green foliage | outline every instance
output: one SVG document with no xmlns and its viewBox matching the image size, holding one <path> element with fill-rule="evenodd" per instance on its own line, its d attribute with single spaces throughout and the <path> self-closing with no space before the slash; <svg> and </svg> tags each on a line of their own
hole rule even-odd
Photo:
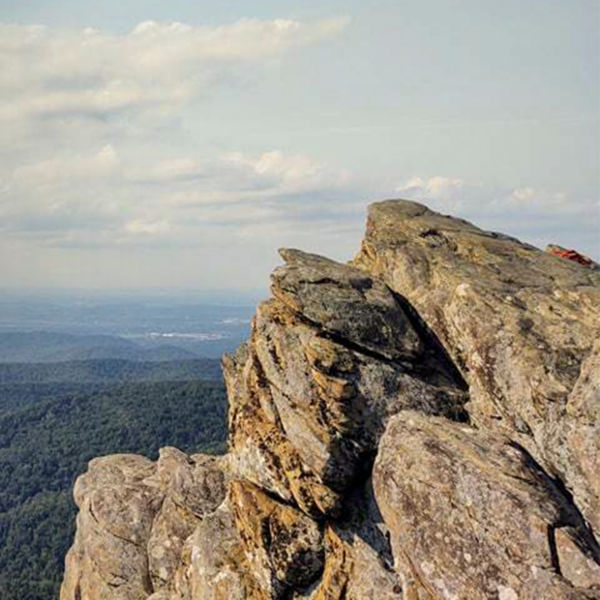
<svg viewBox="0 0 600 600">
<path fill-rule="evenodd" d="M 51 492 L 46 491 L 0 515 L 0 588 L 3 598 L 10 600 L 36 600 L 57 598 L 64 565 L 64 557 L 74 535 L 74 516 L 76 509 L 69 491 Z"/>
<path fill-rule="evenodd" d="M 73 539 L 75 507 L 71 499 L 71 491 L 75 478 L 86 469 L 87 462 L 93 457 L 110 453 L 133 452 L 155 459 L 161 446 L 172 445 L 188 452 L 200 451 L 217 453 L 224 450 L 226 431 L 226 400 L 224 386 L 220 381 L 191 380 L 187 381 L 147 381 L 105 386 L 81 383 L 15 383 L 0 385 L 0 597 L 4 600 L 46 600 L 57 598 L 62 574 L 65 554 Z"/>
<path fill-rule="evenodd" d="M 77 360 L 60 362 L 30 363 L 0 363 L 0 384 L 40 384 L 44 383 L 97 384 L 120 383 L 139 381 L 167 381 L 201 379 L 210 380 L 219 380 L 221 376 L 220 361 L 217 359 L 204 358 L 200 359 L 163 361 L 137 361 L 118 359 Z M 3 401 L 0 396 L 0 410 Z"/>
</svg>

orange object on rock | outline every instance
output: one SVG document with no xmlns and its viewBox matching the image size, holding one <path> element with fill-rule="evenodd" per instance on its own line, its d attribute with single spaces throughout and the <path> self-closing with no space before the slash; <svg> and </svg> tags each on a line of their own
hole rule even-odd
<svg viewBox="0 0 600 600">
<path fill-rule="evenodd" d="M 595 266 L 595 263 L 588 257 L 580 253 L 573 249 L 567 249 L 557 245 L 547 245 L 546 251 L 552 255 L 567 259 L 578 263 L 584 266 L 591 267 Z"/>
</svg>

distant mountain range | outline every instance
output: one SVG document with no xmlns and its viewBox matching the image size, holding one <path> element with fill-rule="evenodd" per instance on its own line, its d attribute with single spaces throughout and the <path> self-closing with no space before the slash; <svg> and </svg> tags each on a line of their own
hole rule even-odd
<svg viewBox="0 0 600 600">
<path fill-rule="evenodd" d="M 0 294 L 0 362 L 51 362 L 109 358 L 140 361 L 164 361 L 194 359 L 200 357 L 220 358 L 222 354 L 233 350 L 247 337 L 253 310 L 252 306 L 239 306 L 200 304 L 176 297 L 160 298 L 83 298 L 76 296 L 61 296 L 45 299 L 34 295 L 30 297 Z"/>
<path fill-rule="evenodd" d="M 205 356 L 218 356 L 232 345 L 230 340 L 215 339 L 208 342 L 204 340 L 195 344 L 184 339 L 185 348 L 165 341 L 164 337 L 159 340 L 135 341 L 117 336 L 93 334 L 81 334 L 36 331 L 32 332 L 0 332 L 0 363 L 18 363 L 33 362 L 38 363 L 98 359 L 117 359 L 133 361 L 168 361 L 194 359 Z"/>
<path fill-rule="evenodd" d="M 247 335 L 252 311 L 250 307 L 194 304 L 175 298 L 154 299 L 102 298 L 83 300 L 73 297 L 39 298 L 0 296 L 0 600 L 58 600 L 66 551 L 73 539 L 75 510 L 72 498 L 72 484 L 93 456 L 131 451 L 155 458 L 159 447 L 173 445 L 187 452 L 219 452 L 225 449 L 227 404 L 219 356 L 234 349 Z"/>
</svg>

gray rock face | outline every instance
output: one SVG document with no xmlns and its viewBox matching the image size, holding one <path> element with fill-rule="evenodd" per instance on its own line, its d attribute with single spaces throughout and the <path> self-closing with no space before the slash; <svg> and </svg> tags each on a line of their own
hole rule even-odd
<svg viewBox="0 0 600 600">
<path fill-rule="evenodd" d="M 287 250 L 281 252 L 287 263 L 273 274 L 273 298 L 259 306 L 248 346 L 241 357 L 225 361 L 225 374 L 229 389 L 231 450 L 239 475 L 298 505 L 303 511 L 318 518 L 339 512 L 342 494 L 352 483 L 375 450 L 388 417 L 402 409 L 418 407 L 429 414 L 444 414 L 453 418 L 467 418 L 463 408 L 466 398 L 463 383 L 440 352 L 414 327 L 401 302 L 387 287 L 359 270 L 313 255 Z"/>
<path fill-rule="evenodd" d="M 486 232 L 464 221 L 440 215 L 419 204 L 403 201 L 386 201 L 370 206 L 366 237 L 354 263 L 381 277 L 393 289 L 407 298 L 439 338 L 469 384 L 470 400 L 468 409 L 472 422 L 482 428 L 499 430 L 519 441 L 556 476 L 560 476 L 582 506 L 587 518 L 596 530 L 600 529 L 597 477 L 590 477 L 592 472 L 600 473 L 597 403 L 589 402 L 579 419 L 573 415 L 583 400 L 570 400 L 570 394 L 582 395 L 576 387 L 582 367 L 600 333 L 600 272 L 551 255 L 502 235 Z M 593 385 L 583 384 L 587 394 L 594 394 Z"/>
<path fill-rule="evenodd" d="M 174 448 L 163 448 L 156 463 L 137 455 L 117 455 L 94 459 L 90 463 L 87 473 L 78 478 L 74 492 L 75 500 L 79 508 L 75 541 L 66 558 L 65 578 L 61 590 L 61 599 L 115 600 L 145 599 L 154 591 L 158 592 L 171 580 L 180 561 L 183 544 L 204 515 L 215 510 L 225 497 L 225 479 L 220 464 L 223 460 L 201 455 L 188 456 Z"/>
<path fill-rule="evenodd" d="M 61 600 L 542 600 L 600 600 L 600 418 L 600 271 L 545 254 L 506 236 L 485 232 L 464 221 L 436 214 L 413 202 L 388 201 L 371 206 L 365 241 L 352 266 L 296 250 L 281 250 L 284 264 L 272 274 L 272 297 L 258 307 L 248 343 L 223 360 L 229 399 L 229 452 L 225 457 L 187 456 L 174 449 L 164 449 L 157 464 L 135 455 L 97 458 L 76 484 L 75 494 L 80 510 L 76 540 L 68 556 Z"/>
<path fill-rule="evenodd" d="M 274 296 L 308 321 L 318 326 L 321 332 L 336 337 L 365 350 L 373 352 L 390 360 L 400 360 L 404 358 L 415 358 L 423 354 L 423 344 L 404 310 L 389 288 L 363 272 L 319 256 L 290 249 L 283 249 L 279 251 L 286 265 L 275 270 L 272 276 Z"/>
<path fill-rule="evenodd" d="M 558 472 L 562 473 L 584 514 L 596 532 L 600 532 L 600 341 L 596 341 L 591 353 L 582 363 L 579 376 L 559 417 L 552 420 L 547 424 L 546 432 L 549 446 L 556 449 L 552 454 Z"/>
<path fill-rule="evenodd" d="M 204 600 L 245 600 L 250 597 L 250 589 L 248 573 L 249 569 L 244 553 L 240 536 L 235 526 L 234 517 L 229 505 L 226 500 L 215 512 L 205 516 L 185 542 L 181 555 L 179 565 L 168 588 L 169 592 L 164 592 L 164 600 L 181 600 L 185 599 Z M 151 600 L 163 600 L 162 597 L 155 599 L 151 596 Z"/>
<path fill-rule="evenodd" d="M 571 597 L 575 584 L 587 585 L 600 584 L 600 548 L 571 499 L 541 468 L 524 449 L 506 437 L 413 412 L 404 412 L 393 418 L 381 441 L 373 475 L 376 501 L 391 532 L 395 563 L 407 575 L 406 590 L 431 589 L 436 599 L 466 598 L 477 600 L 505 596 L 526 599 Z M 560 530 L 565 537 L 556 536 Z"/>
<path fill-rule="evenodd" d="M 324 558 L 323 535 L 320 525 L 296 508 L 273 499 L 258 487 L 242 481 L 233 481 L 230 489 L 231 503 L 235 517 L 236 527 L 252 573 L 257 586 L 265 596 L 279 600 L 288 597 L 290 589 L 303 588 L 314 582 L 322 572 Z"/>
</svg>

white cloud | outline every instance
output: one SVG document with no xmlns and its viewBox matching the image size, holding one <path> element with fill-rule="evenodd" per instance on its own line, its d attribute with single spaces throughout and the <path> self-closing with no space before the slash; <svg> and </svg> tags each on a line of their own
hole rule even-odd
<svg viewBox="0 0 600 600">
<path fill-rule="evenodd" d="M 28 239 L 28 243 L 63 246 L 105 246 L 128 243 L 143 244 L 170 243 L 175 245 L 216 238 L 210 232 L 211 227 L 228 227 L 228 223 L 258 223 L 261 219 L 286 220 L 285 211 L 276 205 L 280 198 L 301 193 L 319 194 L 342 186 L 347 175 L 302 155 L 270 151 L 254 155 L 210 149 L 184 150 L 185 127 L 178 120 L 202 115 L 194 101 L 249 81 L 275 67 L 292 49 L 312 45 L 337 36 L 349 24 L 346 17 L 307 22 L 281 19 L 269 20 L 245 19 L 220 27 L 192 26 L 180 23 L 142 22 L 127 33 L 114 35 L 93 28 L 62 30 L 42 26 L 0 25 L 0 119 L 3 159 L 0 169 L 0 231 L 14 239 Z M 292 201 L 286 200 L 287 210 L 295 211 Z M 165 150 L 164 139 L 169 139 L 169 150 Z M 244 202 L 243 211 L 234 205 Z"/>
<path fill-rule="evenodd" d="M 199 237 L 209 239 L 208 230 L 216 222 L 256 222 L 261 218 L 276 218 L 277 210 L 265 205 L 282 195 L 325 189 L 342 176 L 301 155 L 288 156 L 276 151 L 253 156 L 236 153 L 220 155 L 223 149 L 186 150 L 181 142 L 190 123 L 177 120 L 203 118 L 195 102 L 266 75 L 293 49 L 322 42 L 338 35 L 349 22 L 345 17 L 314 22 L 246 19 L 217 28 L 148 21 L 119 36 L 93 29 L 60 30 L 47 27 L 0 24 L 0 132 L 3 160 L 0 169 L 0 229 L 4 234 L 43 244 L 90 246 L 130 243 L 163 243 L 184 244 Z M 243 211 L 232 209 L 215 210 L 215 203 L 247 202 Z M 164 140 L 169 139 L 169 151 L 165 151 Z"/>
<path fill-rule="evenodd" d="M 239 78 L 252 65 L 280 59 L 292 48 L 314 44 L 339 34 L 348 23 L 348 18 L 335 18 L 311 23 L 279 19 L 268 21 L 245 19 L 230 25 L 218 27 L 202 27 L 173 23 L 143 22 L 125 35 L 111 35 L 89 28 L 78 30 L 58 30 L 41 26 L 0 25 L 0 86 L 4 100 L 0 113 L 4 119 L 76 116 L 103 118 L 112 114 L 135 110 L 151 110 L 169 112 L 215 85 L 222 85 L 234 70 Z"/>
<path fill-rule="evenodd" d="M 196 179 L 206 176 L 207 164 L 204 162 L 185 157 L 184 158 L 168 159 L 162 161 L 158 163 L 146 170 L 140 170 L 131 174 L 134 179 L 170 183 L 177 180 Z"/>
<path fill-rule="evenodd" d="M 544 219 L 578 217 L 583 213 L 588 212 L 592 214 L 600 208 L 598 199 L 594 202 L 591 198 L 577 198 L 572 195 L 560 190 L 552 190 L 545 188 L 536 188 L 529 186 L 524 186 L 502 193 L 495 201 L 493 206 L 497 209 L 510 210 L 512 214 L 528 215 L 534 213 L 544 213 Z M 600 212 L 596 212 L 596 217 L 600 219 Z"/>
<path fill-rule="evenodd" d="M 140 164 L 137 158 L 108 145 L 89 155 L 63 155 L 16 168 L 0 191 L 0 213 L 4 223 L 3 230 L 14 236 L 32 236 L 56 244 L 104 244 L 134 242 L 184 244 L 199 237 L 199 232 L 216 225 L 250 225 L 269 220 L 275 224 L 299 218 L 314 218 L 321 211 L 327 220 L 327 208 L 313 201 L 325 195 L 349 191 L 350 176 L 344 171 L 334 169 L 302 155 L 287 155 L 277 149 L 254 156 L 236 152 L 213 158 L 196 158 L 188 157 L 166 158 L 153 164 Z"/>
<path fill-rule="evenodd" d="M 164 159 L 153 164 L 138 165 L 126 172 L 126 179 L 139 184 L 158 184 L 168 187 L 172 204 L 213 203 L 217 201 L 239 201 L 243 199 L 266 198 L 319 191 L 326 189 L 342 189 L 348 187 L 353 180 L 349 172 L 331 167 L 301 154 L 285 154 L 279 150 L 272 150 L 255 155 L 250 155 L 239 152 L 226 153 L 218 157 L 197 158 L 183 157 Z"/>
<path fill-rule="evenodd" d="M 492 186 L 471 183 L 458 174 L 408 176 L 385 182 L 366 172 L 356 176 L 304 153 L 301 144 L 317 144 L 306 137 L 284 137 L 288 128 L 298 128 L 291 106 L 273 116 L 263 104 L 267 93 L 273 107 L 294 89 L 279 91 L 270 76 L 283 74 L 283 83 L 306 77 L 310 64 L 285 58 L 302 48 L 335 38 L 348 24 L 344 18 L 307 23 L 291 20 L 244 20 L 218 28 L 148 21 L 119 36 L 95 29 L 61 30 L 38 26 L 0 25 L 0 138 L 0 228 L 3 247 L 18 247 L 22 261 L 51 281 L 51 270 L 38 270 L 46 255 L 56 253 L 59 273 L 67 256 L 82 267 L 72 272 L 87 273 L 87 258 L 94 256 L 98 267 L 107 271 L 138 261 L 150 274 L 159 271 L 145 262 L 149 253 L 163 261 L 164 280 L 187 251 L 191 273 L 197 273 L 198 249 L 206 252 L 203 268 L 214 263 L 215 281 L 243 254 L 246 265 L 238 271 L 244 278 L 279 245 L 294 244 L 326 253 L 348 249 L 338 257 L 350 256 L 362 232 L 366 202 L 391 195 L 423 201 L 434 209 L 466 217 L 487 228 L 506 231 L 543 244 L 551 240 L 592 253 L 591 244 L 597 244 L 598 205 L 595 199 L 525 183 Z M 240 111 L 229 123 L 226 118 L 239 107 Z M 566 190 L 572 173 L 564 173 Z M 562 235 L 566 232 L 576 236 L 572 241 Z M 325 143 L 319 156 L 328 156 Z M 134 246 L 145 247 L 137 255 Z"/>
<path fill-rule="evenodd" d="M 413 176 L 405 182 L 396 187 L 396 192 L 409 198 L 436 199 L 450 199 L 456 197 L 462 188 L 464 183 L 461 179 L 455 178 L 450 178 L 437 175 L 425 180 L 418 176 Z"/>
<path fill-rule="evenodd" d="M 91 156 L 63 156 L 45 160 L 29 165 L 25 165 L 15 169 L 13 176 L 15 184 L 19 186 L 38 187 L 63 183 L 71 184 L 76 180 L 84 180 L 89 181 L 101 177 L 111 176 L 118 168 L 119 162 L 115 150 L 112 145 L 107 145 Z"/>
<path fill-rule="evenodd" d="M 63 153 L 52 158 L 17 167 L 0 180 L 0 225 L 4 235 L 57 246 L 105 246 L 131 244 L 167 244 L 174 247 L 211 243 L 215 245 L 250 239 L 275 242 L 275 231 L 285 244 L 284 232 L 293 241 L 319 232 L 330 237 L 340 230 L 351 226 L 358 232 L 362 225 L 365 199 L 389 196 L 389 188 L 375 188 L 342 169 L 332 167 L 303 154 L 289 154 L 276 149 L 254 154 L 234 152 L 216 156 L 175 155 L 152 161 L 139 155 L 136 148 L 119 147 L 109 144 L 87 154 Z M 594 255 L 594 224 L 598 224 L 599 206 L 594 199 L 526 185 L 514 188 L 503 188 L 470 183 L 457 176 L 412 176 L 395 189 L 398 196 L 424 202 L 433 209 L 471 219 L 485 228 L 508 232 L 542 245 L 552 241 L 578 247 Z"/>
<path fill-rule="evenodd" d="M 150 222 L 139 220 L 134 220 L 125 224 L 124 231 L 129 234 L 138 235 L 148 235 L 153 236 L 167 233 L 171 228 L 168 222 L 164 221 Z"/>
<path fill-rule="evenodd" d="M 534 197 L 536 192 L 532 187 L 521 187 L 514 189 L 511 193 L 511 197 L 517 201 L 528 200 Z"/>
<path fill-rule="evenodd" d="M 248 179 L 261 187 L 276 187 L 278 194 L 292 194 L 324 188 L 344 186 L 348 184 L 351 178 L 349 173 L 343 170 L 333 171 L 324 164 L 316 162 L 303 155 L 284 155 L 279 149 L 263 153 L 256 157 L 249 157 L 239 153 L 235 153 L 223 156 L 222 160 L 227 164 L 245 174 Z"/>
<path fill-rule="evenodd" d="M 420 175 L 411 177 L 395 188 L 400 197 L 424 202 L 436 210 L 452 211 L 476 218 L 494 218 L 501 225 L 504 220 L 508 221 L 518 215 L 522 218 L 535 215 L 546 220 L 560 216 L 579 215 L 583 212 L 593 211 L 598 204 L 589 198 L 576 197 L 560 190 L 553 190 L 525 185 L 514 188 L 505 188 L 468 182 L 456 177 L 446 177 L 437 175 L 424 180 Z"/>
</svg>

